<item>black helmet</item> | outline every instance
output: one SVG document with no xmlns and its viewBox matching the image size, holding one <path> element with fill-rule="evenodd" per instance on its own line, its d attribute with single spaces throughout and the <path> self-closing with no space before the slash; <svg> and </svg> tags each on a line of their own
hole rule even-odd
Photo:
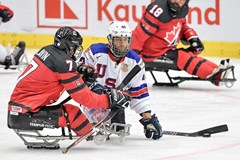
<svg viewBox="0 0 240 160">
<path fill-rule="evenodd" d="M 82 44 L 83 40 L 81 36 L 77 31 L 70 27 L 64 26 L 66 27 L 63 27 L 59 28 L 55 34 L 54 41 L 54 46 L 62 50 L 69 51 L 70 55 L 70 57 L 74 59 L 75 60 L 80 53 L 81 55 L 82 49 Z"/>
<path fill-rule="evenodd" d="M 180 14 L 182 10 L 186 7 L 187 7 L 190 0 L 186 0 L 185 4 L 180 8 L 173 5 L 171 1 L 172 0 L 167 0 L 168 5 L 169 9 L 175 16 L 179 14 L 179 12 Z"/>
</svg>

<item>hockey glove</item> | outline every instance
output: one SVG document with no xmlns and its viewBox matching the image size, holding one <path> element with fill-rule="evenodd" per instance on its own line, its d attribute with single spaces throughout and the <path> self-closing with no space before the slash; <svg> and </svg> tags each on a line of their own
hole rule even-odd
<svg viewBox="0 0 240 160">
<path fill-rule="evenodd" d="M 110 89 L 106 90 L 106 92 L 107 96 L 108 94 L 109 100 L 109 108 L 112 109 L 123 109 L 127 108 L 130 104 L 131 99 L 130 95 L 129 95 L 125 92 L 119 91 L 115 89 Z"/>
<path fill-rule="evenodd" d="M 2 17 L 2 22 L 8 22 L 13 16 L 13 11 L 9 8 L 3 5 L 0 5 L 0 17 Z"/>
<path fill-rule="evenodd" d="M 84 82 L 87 86 L 89 86 L 96 81 L 97 76 L 98 78 L 98 74 L 97 70 L 96 70 L 92 67 L 85 64 L 84 64 L 78 67 L 78 69 L 79 74 L 83 75 L 82 76 L 82 78 Z"/>
<path fill-rule="evenodd" d="M 162 128 L 159 122 L 157 117 L 154 115 L 156 114 L 152 115 L 151 119 L 143 119 L 143 118 L 139 120 L 140 122 L 144 127 L 144 131 L 146 138 L 151 138 L 155 140 L 156 140 L 162 137 Z"/>
<path fill-rule="evenodd" d="M 95 84 L 97 85 L 92 85 L 91 87 L 91 91 L 92 91 L 98 94 L 104 94 L 106 89 L 108 89 L 106 87 L 100 84 Z"/>
<path fill-rule="evenodd" d="M 198 38 L 192 38 L 188 40 L 190 44 L 190 47 L 187 49 L 192 52 L 196 55 L 197 55 L 201 54 L 204 49 L 204 47 L 200 39 Z"/>
</svg>

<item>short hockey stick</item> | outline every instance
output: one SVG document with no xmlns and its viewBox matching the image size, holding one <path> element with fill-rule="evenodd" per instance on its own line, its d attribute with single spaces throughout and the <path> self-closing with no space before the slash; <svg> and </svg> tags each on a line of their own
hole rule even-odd
<svg viewBox="0 0 240 160">
<path fill-rule="evenodd" d="M 185 132 L 169 131 L 163 131 L 163 134 L 167 135 L 180 136 L 195 137 L 211 137 L 212 134 L 224 132 L 228 131 L 228 127 L 225 123 L 225 125 L 221 125 L 205 129 L 195 132 L 189 133 Z"/>
<path fill-rule="evenodd" d="M 103 119 L 99 122 L 90 130 L 85 134 L 84 135 L 80 137 L 71 144 L 61 152 L 64 154 L 66 154 L 69 150 L 70 149 L 78 144 L 83 140 L 87 138 L 89 136 L 95 133 L 97 127 L 98 128 L 103 127 L 101 126 L 105 124 L 104 123 L 114 117 L 121 109 L 119 109 L 115 111 L 111 110 L 109 114 Z"/>
</svg>

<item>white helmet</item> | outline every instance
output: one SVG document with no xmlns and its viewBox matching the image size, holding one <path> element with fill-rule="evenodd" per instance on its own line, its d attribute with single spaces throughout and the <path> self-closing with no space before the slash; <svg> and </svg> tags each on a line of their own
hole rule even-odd
<svg viewBox="0 0 240 160">
<path fill-rule="evenodd" d="M 109 48 L 114 56 L 119 58 L 125 56 L 128 52 L 130 50 L 132 38 L 132 32 L 127 23 L 126 22 L 114 21 L 110 24 L 108 31 L 108 36 L 107 36 L 110 47 Z M 113 41 L 114 37 L 126 37 L 128 38 L 128 42 L 129 44 L 125 49 L 120 51 L 119 49 L 114 46 Z"/>
</svg>

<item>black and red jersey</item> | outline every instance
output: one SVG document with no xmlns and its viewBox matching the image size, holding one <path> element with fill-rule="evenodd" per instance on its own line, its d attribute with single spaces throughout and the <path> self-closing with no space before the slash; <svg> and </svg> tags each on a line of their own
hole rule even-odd
<svg viewBox="0 0 240 160">
<path fill-rule="evenodd" d="M 19 105 L 20 107 L 20 112 L 24 113 L 29 111 L 32 112 L 36 112 L 43 106 L 51 104 L 57 101 L 60 96 L 65 89 L 71 97 L 77 102 L 86 106 L 90 108 L 107 108 L 109 104 L 107 95 L 104 94 L 100 95 L 96 94 L 89 89 L 84 83 L 82 79 L 77 70 L 77 66 L 75 62 L 63 51 L 57 48 L 52 45 L 50 45 L 43 48 L 35 54 L 33 59 L 21 75 L 19 76 L 18 81 L 12 94 L 10 100 L 8 109 L 11 111 L 15 111 L 16 107 L 19 111 Z"/>
<path fill-rule="evenodd" d="M 141 55 L 144 61 L 148 62 L 158 58 L 170 49 L 175 48 L 179 42 L 180 39 L 184 37 L 185 32 L 190 29 L 186 22 L 186 16 L 188 12 L 188 7 L 187 5 L 182 8 L 177 15 L 171 12 L 168 5 L 167 0 L 156 0 L 151 3 L 143 14 L 141 19 L 134 30 L 133 33 L 132 49 L 136 50 L 141 51 Z"/>
</svg>

